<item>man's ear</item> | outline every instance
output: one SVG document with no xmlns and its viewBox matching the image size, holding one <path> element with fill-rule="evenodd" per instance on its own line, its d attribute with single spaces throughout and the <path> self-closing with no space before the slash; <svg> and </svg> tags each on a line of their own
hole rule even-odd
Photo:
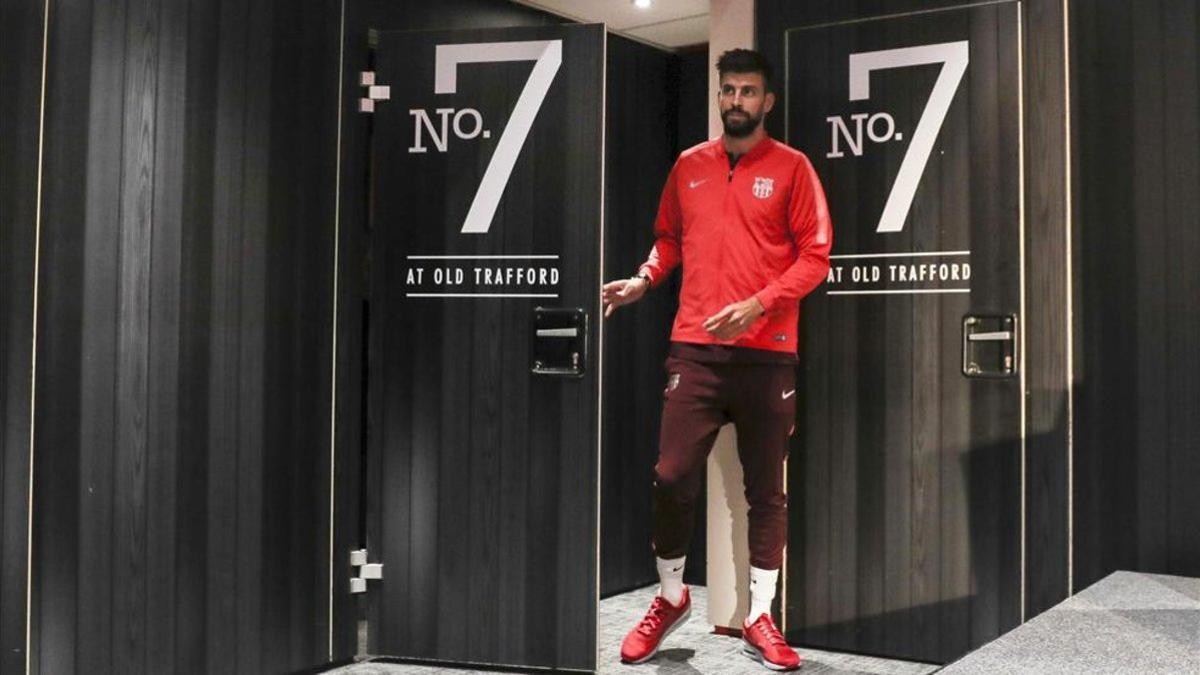
<svg viewBox="0 0 1200 675">
<path fill-rule="evenodd" d="M 767 92 L 764 98 L 764 115 L 768 113 L 773 109 L 776 99 L 774 92 Z"/>
</svg>

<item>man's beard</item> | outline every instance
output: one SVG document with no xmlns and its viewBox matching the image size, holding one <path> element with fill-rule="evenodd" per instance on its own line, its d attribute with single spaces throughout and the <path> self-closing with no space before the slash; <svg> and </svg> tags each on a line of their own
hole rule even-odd
<svg viewBox="0 0 1200 675">
<path fill-rule="evenodd" d="M 755 131 L 762 120 L 762 116 L 754 117 L 744 110 L 731 108 L 721 114 L 725 134 L 734 138 L 743 138 L 749 136 Z M 739 112 L 743 114 L 739 119 L 731 120 L 730 117 L 733 112 Z"/>
</svg>

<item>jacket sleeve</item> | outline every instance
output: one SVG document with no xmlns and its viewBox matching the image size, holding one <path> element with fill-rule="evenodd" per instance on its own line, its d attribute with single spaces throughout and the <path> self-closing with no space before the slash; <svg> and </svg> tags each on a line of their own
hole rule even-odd
<svg viewBox="0 0 1200 675">
<path fill-rule="evenodd" d="M 681 259 L 682 229 L 682 217 L 676 184 L 677 163 L 670 171 L 660 198 L 659 208 L 654 225 L 655 241 L 646 261 L 640 266 L 639 271 L 650 277 L 651 287 L 659 285 L 679 264 Z"/>
<path fill-rule="evenodd" d="M 827 276 L 829 269 L 829 255 L 832 244 L 832 228 L 824 192 L 819 179 L 807 157 L 801 156 L 792 176 L 792 187 L 788 209 L 788 223 L 797 252 L 797 258 L 783 273 L 755 295 L 768 312 L 779 302 L 796 302 L 817 287 Z"/>
</svg>

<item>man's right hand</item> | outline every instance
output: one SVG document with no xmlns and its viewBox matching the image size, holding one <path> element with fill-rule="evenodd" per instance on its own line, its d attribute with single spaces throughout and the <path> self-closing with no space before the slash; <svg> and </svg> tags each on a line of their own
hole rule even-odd
<svg viewBox="0 0 1200 675">
<path fill-rule="evenodd" d="M 649 283 L 642 277 L 635 277 L 628 279 L 616 280 L 602 286 L 602 301 L 605 308 L 604 317 L 608 318 L 614 313 L 617 307 L 635 302 L 643 296 L 649 287 Z"/>
</svg>

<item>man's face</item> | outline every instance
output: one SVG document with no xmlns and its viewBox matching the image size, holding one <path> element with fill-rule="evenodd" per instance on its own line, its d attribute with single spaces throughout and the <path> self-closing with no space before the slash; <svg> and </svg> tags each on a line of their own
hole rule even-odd
<svg viewBox="0 0 1200 675">
<path fill-rule="evenodd" d="M 718 97 L 718 105 L 725 133 L 732 137 L 739 138 L 751 135 L 774 105 L 774 94 L 765 91 L 764 79 L 761 73 L 727 73 L 721 76 Z"/>
</svg>

